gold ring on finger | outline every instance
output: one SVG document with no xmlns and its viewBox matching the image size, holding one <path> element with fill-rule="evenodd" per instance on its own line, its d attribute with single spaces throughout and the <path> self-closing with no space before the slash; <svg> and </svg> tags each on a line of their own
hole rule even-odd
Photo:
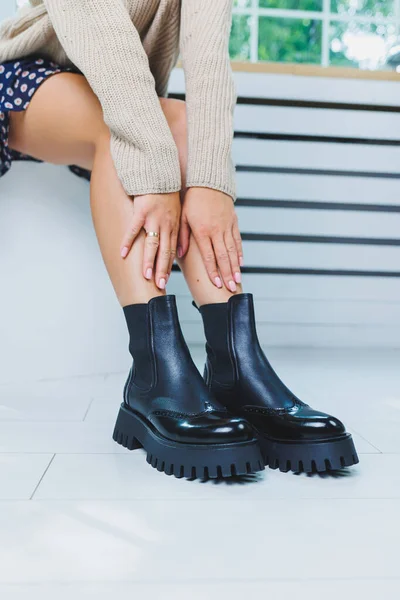
<svg viewBox="0 0 400 600">
<path fill-rule="evenodd" d="M 158 232 L 148 231 L 150 232 L 146 232 L 146 237 L 159 237 L 159 233 Z"/>
</svg>

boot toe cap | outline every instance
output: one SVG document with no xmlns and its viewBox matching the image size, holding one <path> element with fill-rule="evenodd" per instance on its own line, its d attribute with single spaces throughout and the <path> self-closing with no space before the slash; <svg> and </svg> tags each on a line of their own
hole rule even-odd
<svg viewBox="0 0 400 600">
<path fill-rule="evenodd" d="M 344 424 L 337 418 L 327 414 L 315 411 L 312 411 L 315 413 L 301 420 L 301 428 L 309 435 L 317 437 L 332 437 L 342 435 L 346 433 Z"/>
<path fill-rule="evenodd" d="M 292 433 L 293 437 L 300 439 L 315 440 L 321 440 L 341 436 L 346 433 L 345 425 L 337 418 L 326 413 L 318 411 L 307 406 L 302 408 L 297 412 L 290 416 L 287 421 L 287 431 Z"/>
<path fill-rule="evenodd" d="M 248 422 L 241 418 L 227 418 L 225 415 L 225 418 L 220 420 L 219 424 L 211 425 L 207 430 L 207 435 L 211 442 L 212 443 L 236 443 L 249 441 L 254 438 L 254 431 Z"/>
<path fill-rule="evenodd" d="M 304 440 L 313 441 L 317 441 L 341 436 L 347 433 L 344 425 L 340 420 L 335 417 L 325 413 L 317 411 L 306 405 L 296 406 L 292 411 L 272 414 L 269 412 L 264 413 L 261 409 L 255 413 L 252 406 L 249 415 L 249 419 L 253 425 L 261 434 L 265 434 L 272 438 L 284 440 L 299 441 Z"/>
<path fill-rule="evenodd" d="M 245 419 L 238 417 L 229 417 L 226 412 L 211 411 L 198 415 L 176 416 L 164 414 L 151 418 L 151 421 L 160 433 L 167 438 L 181 443 L 194 444 L 223 444 L 247 442 L 255 438 L 254 430 L 251 426 Z"/>
</svg>

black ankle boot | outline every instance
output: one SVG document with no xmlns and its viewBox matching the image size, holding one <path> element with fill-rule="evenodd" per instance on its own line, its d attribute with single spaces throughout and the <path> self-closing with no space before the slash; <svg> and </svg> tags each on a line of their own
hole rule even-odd
<svg viewBox="0 0 400 600">
<path fill-rule="evenodd" d="M 231 416 L 226 409 L 214 401 L 192 359 L 180 328 L 174 295 L 153 298 L 148 304 L 136 304 L 125 307 L 124 311 L 130 334 L 130 352 L 133 358 L 133 365 L 124 389 L 124 401 L 121 407 L 113 436 L 115 441 L 130 449 L 142 447 L 147 451 L 147 461 L 158 470 L 177 477 L 206 478 L 228 477 L 258 471 L 264 468 L 260 447 L 252 428 L 243 418 Z"/>
<path fill-rule="evenodd" d="M 265 464 L 282 471 L 307 472 L 337 469 L 359 463 L 352 438 L 338 419 L 313 409 L 298 399 L 281 381 L 269 363 L 260 345 L 257 335 L 252 294 L 239 294 L 231 297 L 227 303 L 203 305 L 200 310 L 205 328 L 207 357 L 204 376 L 208 387 L 217 401 L 228 409 L 230 413 L 244 418 L 252 424 L 258 434 L 264 455 Z"/>
</svg>

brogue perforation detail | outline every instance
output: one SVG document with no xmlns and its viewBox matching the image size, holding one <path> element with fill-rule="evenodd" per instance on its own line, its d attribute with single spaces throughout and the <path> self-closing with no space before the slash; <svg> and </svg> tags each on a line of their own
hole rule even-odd
<svg viewBox="0 0 400 600">
<path fill-rule="evenodd" d="M 244 412 L 256 414 L 260 414 L 268 416 L 290 414 L 296 411 L 297 408 L 308 406 L 303 403 L 298 402 L 300 401 L 295 401 L 292 407 L 283 408 L 261 407 L 251 406 L 247 407 L 243 407 Z"/>
<path fill-rule="evenodd" d="M 294 409 L 296 409 L 296 406 L 292 406 L 288 408 L 274 408 L 253 406 L 251 407 L 243 407 L 244 412 L 250 413 L 254 413 L 260 415 L 272 416 L 273 415 L 288 415 L 293 412 Z"/>
<path fill-rule="evenodd" d="M 151 415 L 157 416 L 161 416 L 175 418 L 179 419 L 182 418 L 196 418 L 204 415 L 214 411 L 218 411 L 220 413 L 227 413 L 227 411 L 224 407 L 220 409 L 212 408 L 196 413 L 188 413 L 178 412 L 167 410 L 160 410 L 152 411 Z"/>
<path fill-rule="evenodd" d="M 243 409 L 245 413 L 261 414 L 268 416 L 288 414 L 292 412 L 295 407 L 285 408 L 280 408 L 276 409 L 265 407 L 244 407 Z"/>
</svg>

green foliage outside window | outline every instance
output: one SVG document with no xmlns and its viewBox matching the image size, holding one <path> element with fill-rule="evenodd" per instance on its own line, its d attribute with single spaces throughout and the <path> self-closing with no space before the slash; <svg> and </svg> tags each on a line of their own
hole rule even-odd
<svg viewBox="0 0 400 600">
<path fill-rule="evenodd" d="M 233 59 L 242 61 L 250 59 L 250 22 L 251 16 L 234 15 L 232 24 L 232 28 L 230 42 L 230 54 Z"/>
<path fill-rule="evenodd" d="M 323 0 L 259 0 L 259 8 L 274 8 L 281 9 L 300 10 L 304 10 L 321 11 L 322 9 Z"/>
<path fill-rule="evenodd" d="M 272 19 L 265 17 L 261 17 L 259 25 L 259 39 L 258 54 L 259 60 L 264 61 L 301 63 L 319 63 L 321 55 L 321 22 L 313 20 L 304 20 L 280 18 Z"/>
<path fill-rule="evenodd" d="M 335 13 L 345 13 L 366 16 L 375 16 L 379 15 L 386 16 L 393 16 L 395 7 L 395 0 L 331 0 L 331 11 Z"/>
<path fill-rule="evenodd" d="M 390 48 L 400 43 L 400 0 L 330 0 L 329 12 L 323 12 L 327 5 L 321 0 L 248 0 L 235 0 L 230 51 L 232 59 L 241 60 L 320 64 L 372 69 L 384 69 L 387 55 Z"/>
</svg>

